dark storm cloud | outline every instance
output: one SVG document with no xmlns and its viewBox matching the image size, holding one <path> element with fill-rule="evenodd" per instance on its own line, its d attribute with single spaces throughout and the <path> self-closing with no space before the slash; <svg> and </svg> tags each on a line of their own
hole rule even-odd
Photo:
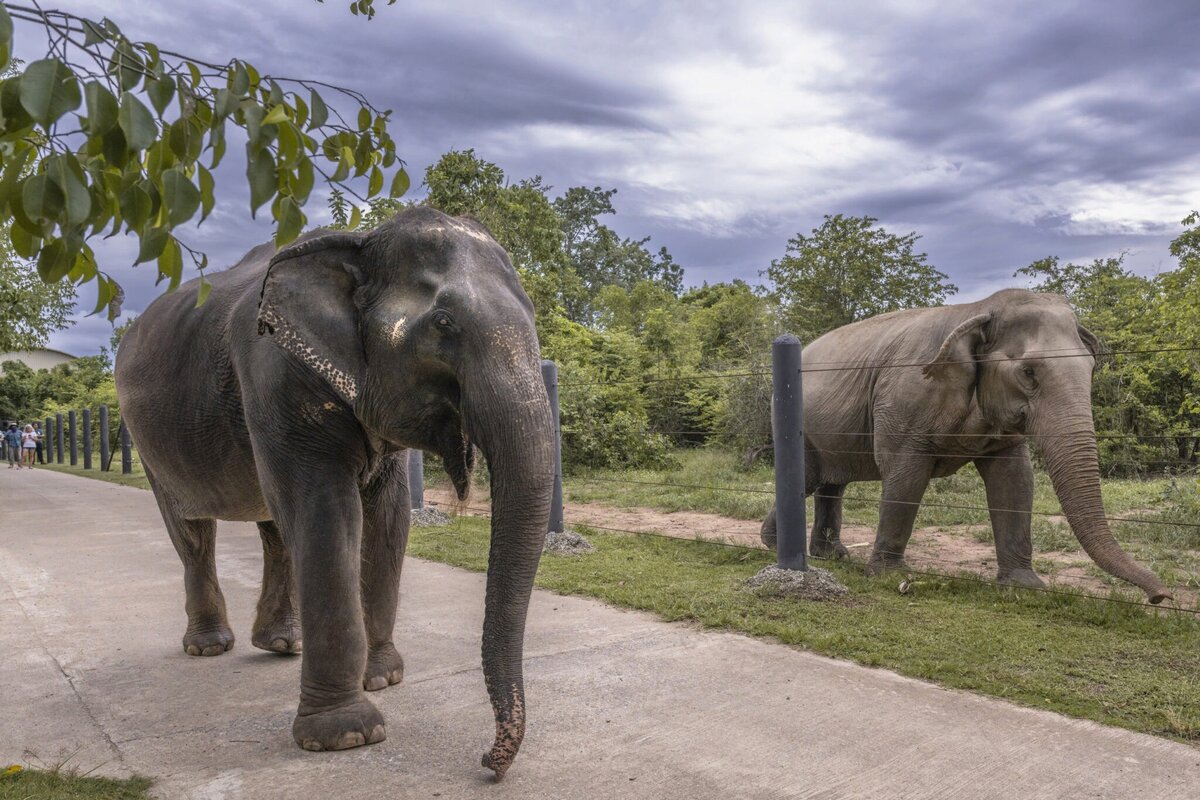
<svg viewBox="0 0 1200 800">
<path fill-rule="evenodd" d="M 975 19 L 973 26 L 933 8 L 929 14 L 903 20 L 894 17 L 877 33 L 879 74 L 860 87 L 882 102 L 887 111 L 863 123 L 922 150 L 958 155 L 1002 167 L 998 185 L 1082 176 L 1092 180 L 1132 181 L 1151 177 L 1164 166 L 1192 160 L 1200 142 L 1200 88 L 1196 44 L 1200 39 L 1200 16 L 1190 0 L 1165 0 L 1153 3 L 1101 2 L 1028 6 L 1017 13 Z"/>
</svg>

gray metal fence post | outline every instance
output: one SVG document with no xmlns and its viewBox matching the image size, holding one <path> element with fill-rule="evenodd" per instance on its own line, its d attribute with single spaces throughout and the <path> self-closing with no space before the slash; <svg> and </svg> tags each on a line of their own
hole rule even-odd
<svg viewBox="0 0 1200 800">
<path fill-rule="evenodd" d="M 795 335 L 784 334 L 774 340 L 772 349 L 773 363 L 773 409 L 772 418 L 775 465 L 777 552 L 777 564 L 781 569 L 806 570 L 806 529 L 804 444 L 802 406 L 801 343 Z"/>
<path fill-rule="evenodd" d="M 54 464 L 53 446 L 54 448 L 54 436 L 51 417 L 47 417 L 44 422 L 43 435 L 43 456 L 46 463 Z"/>
<path fill-rule="evenodd" d="M 424 482 L 423 467 L 423 450 L 413 448 L 408 451 L 408 479 L 410 495 L 410 508 L 415 511 L 424 508 L 423 489 Z"/>
<path fill-rule="evenodd" d="M 82 412 L 83 442 L 83 466 L 86 471 L 92 469 L 92 441 L 91 408 L 85 408 Z"/>
<path fill-rule="evenodd" d="M 561 442 L 560 411 L 558 393 L 558 373 L 556 363 L 550 360 L 543 360 L 541 365 L 542 375 L 551 407 L 555 441 L 554 450 L 554 484 L 548 528 L 548 532 L 564 532 Z"/>
<path fill-rule="evenodd" d="M 120 424 L 120 437 L 122 464 L 122 474 L 132 474 L 132 444 L 130 435 L 127 427 L 123 419 Z"/>
<path fill-rule="evenodd" d="M 78 457 L 77 442 L 77 416 L 75 410 L 69 410 L 68 415 L 70 466 L 77 466 Z"/>
<path fill-rule="evenodd" d="M 109 414 L 107 405 L 99 405 L 99 432 L 100 466 L 101 471 L 108 471 L 110 465 L 109 450 Z"/>
<path fill-rule="evenodd" d="M 64 439 L 63 416 L 60 412 L 55 414 L 55 441 L 56 447 L 57 463 L 62 464 L 64 461 Z"/>
</svg>

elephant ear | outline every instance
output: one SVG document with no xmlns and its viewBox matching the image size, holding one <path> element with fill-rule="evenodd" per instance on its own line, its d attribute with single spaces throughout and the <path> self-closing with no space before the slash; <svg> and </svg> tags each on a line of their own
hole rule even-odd
<svg viewBox="0 0 1200 800">
<path fill-rule="evenodd" d="M 946 369 L 954 365 L 972 362 L 977 351 L 986 343 L 987 326 L 992 320 L 991 313 L 974 316 L 955 327 L 946 337 L 933 360 L 922 368 L 923 374 L 927 377 L 940 377 L 945 374 Z"/>
<path fill-rule="evenodd" d="M 353 297 L 358 284 L 355 267 L 364 241 L 360 236 L 346 233 L 327 233 L 309 238 L 281 250 L 272 258 L 263 282 L 258 309 L 258 334 L 270 336 L 280 348 L 327 383 L 341 397 L 352 405 L 360 390 L 365 370 L 365 362 L 358 324 L 358 311 Z"/>
</svg>

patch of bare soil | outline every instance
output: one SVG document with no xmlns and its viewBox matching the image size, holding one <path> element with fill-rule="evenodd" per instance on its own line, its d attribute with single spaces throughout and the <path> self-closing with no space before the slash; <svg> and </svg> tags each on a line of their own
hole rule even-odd
<svg viewBox="0 0 1200 800">
<path fill-rule="evenodd" d="M 699 539 L 762 548 L 759 536 L 760 522 L 741 520 L 700 512 L 670 512 L 649 508 L 620 508 L 597 504 L 565 503 L 564 516 L 568 526 L 579 525 L 612 532 L 652 533 L 679 538 Z M 957 575 L 968 573 L 990 581 L 996 578 L 996 556 L 993 543 L 977 541 L 973 534 L 980 529 L 979 525 L 922 528 L 914 531 L 905 554 L 905 560 L 913 571 Z M 1048 561 L 1056 565 L 1053 574 L 1038 573 L 1050 588 L 1073 588 L 1106 597 L 1111 587 L 1104 579 L 1088 574 L 1087 567 L 1092 563 L 1083 552 L 1034 552 L 1035 561 Z M 840 537 L 854 561 L 866 562 L 876 533 L 872 527 L 844 524 Z M 457 506 L 453 493 L 447 490 L 426 490 L 426 499 L 446 511 Z M 490 502 L 482 490 L 472 497 L 460 512 L 467 515 L 487 514 Z M 1175 601 L 1179 606 L 1196 607 L 1197 591 L 1175 588 Z"/>
</svg>

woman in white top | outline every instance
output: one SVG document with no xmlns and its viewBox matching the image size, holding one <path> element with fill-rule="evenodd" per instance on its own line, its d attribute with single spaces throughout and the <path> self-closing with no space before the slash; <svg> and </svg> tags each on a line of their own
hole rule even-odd
<svg viewBox="0 0 1200 800">
<path fill-rule="evenodd" d="M 24 429 L 22 435 L 22 454 L 25 464 L 28 469 L 33 469 L 34 466 L 37 443 L 40 438 L 33 428 L 31 424 L 27 424 Z"/>
</svg>

